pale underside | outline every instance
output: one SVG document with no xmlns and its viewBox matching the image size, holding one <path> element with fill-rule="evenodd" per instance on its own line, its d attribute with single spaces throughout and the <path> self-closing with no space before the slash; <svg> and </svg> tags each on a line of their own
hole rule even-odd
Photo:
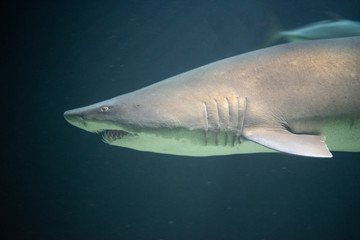
<svg viewBox="0 0 360 240">
<path fill-rule="evenodd" d="M 227 155 L 245 153 L 277 152 L 277 151 L 242 137 L 240 138 L 233 133 L 205 131 L 201 130 L 169 129 L 158 129 L 153 131 L 141 132 L 108 142 L 108 144 L 117 146 L 126 147 L 142 151 L 156 152 L 175 155 L 196 156 Z M 358 136 L 360 136 L 360 119 L 339 119 L 330 121 L 318 121 L 312 120 L 297 122 L 292 124 L 293 129 L 299 131 L 310 130 L 321 131 L 320 134 L 326 137 L 326 144 L 331 151 L 345 151 L 356 152 L 359 150 L 360 140 Z"/>
</svg>

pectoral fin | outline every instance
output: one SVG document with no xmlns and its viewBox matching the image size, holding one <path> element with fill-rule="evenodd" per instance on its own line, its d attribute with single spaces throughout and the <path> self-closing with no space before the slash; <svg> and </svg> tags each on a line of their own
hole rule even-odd
<svg viewBox="0 0 360 240">
<path fill-rule="evenodd" d="M 284 129 L 270 128 L 256 128 L 244 130 L 243 135 L 245 137 L 248 139 L 275 150 L 291 154 L 299 155 L 304 156 L 324 158 L 331 158 L 332 156 L 325 142 L 325 137 L 317 135 L 309 135 L 295 134 L 288 131 Z"/>
</svg>

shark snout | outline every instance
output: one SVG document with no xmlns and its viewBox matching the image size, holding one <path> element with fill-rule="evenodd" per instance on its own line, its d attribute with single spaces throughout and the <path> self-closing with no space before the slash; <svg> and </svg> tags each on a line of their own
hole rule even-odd
<svg viewBox="0 0 360 240">
<path fill-rule="evenodd" d="M 85 120 L 84 119 L 79 113 L 78 111 L 74 110 L 69 110 L 64 112 L 64 118 L 71 124 L 77 127 L 83 128 L 87 125 Z"/>
</svg>

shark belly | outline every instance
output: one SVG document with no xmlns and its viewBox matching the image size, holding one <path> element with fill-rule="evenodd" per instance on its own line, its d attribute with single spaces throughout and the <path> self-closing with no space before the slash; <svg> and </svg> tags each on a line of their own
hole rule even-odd
<svg viewBox="0 0 360 240">
<path fill-rule="evenodd" d="M 295 133 L 305 133 L 320 134 L 326 137 L 326 142 L 329 149 L 333 151 L 358 152 L 360 145 L 360 117 L 341 117 L 333 118 L 329 118 L 306 120 L 302 119 L 294 122 L 290 124 L 292 129 Z"/>
<path fill-rule="evenodd" d="M 162 153 L 166 154 L 188 156 L 200 157 L 221 155 L 242 154 L 265 152 L 277 152 L 274 150 L 263 146 L 254 142 L 244 139 L 240 139 L 234 135 L 229 135 L 229 133 L 223 132 L 206 132 L 202 130 L 185 130 L 176 129 L 172 130 L 158 130 L 155 132 L 151 132 L 143 133 L 135 138 L 128 137 L 126 140 L 108 142 L 111 145 L 130 148 L 141 151 Z"/>
<path fill-rule="evenodd" d="M 157 130 L 153 132 L 141 133 L 141 137 L 132 139 L 130 136 L 126 141 L 115 141 L 108 143 L 111 145 L 135 149 L 140 151 L 155 152 L 166 154 L 199 157 L 223 155 L 261 153 L 273 153 L 277 151 L 244 138 L 239 138 L 236 134 L 223 131 L 213 131 L 177 129 L 170 130 L 166 129 L 163 130 Z M 325 136 L 328 148 L 333 151 L 355 152 L 359 151 L 360 141 L 360 118 L 335 118 L 333 119 L 311 120 L 302 120 L 294 121 L 290 126 L 292 130 L 295 134 L 320 134 Z"/>
</svg>

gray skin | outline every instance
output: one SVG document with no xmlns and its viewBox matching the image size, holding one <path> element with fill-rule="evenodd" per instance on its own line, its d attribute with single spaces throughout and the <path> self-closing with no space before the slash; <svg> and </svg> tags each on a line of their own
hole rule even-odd
<svg viewBox="0 0 360 240">
<path fill-rule="evenodd" d="M 103 133 L 104 142 L 114 145 L 145 151 L 188 156 L 202 156 L 281 151 L 285 153 L 314 157 L 333 157 L 329 150 L 359 152 L 360 145 L 360 37 L 308 41 L 285 44 L 255 51 L 218 61 L 159 82 L 136 91 L 85 107 L 67 111 L 64 114 L 66 120 L 75 126 L 91 132 Z"/>
</svg>

